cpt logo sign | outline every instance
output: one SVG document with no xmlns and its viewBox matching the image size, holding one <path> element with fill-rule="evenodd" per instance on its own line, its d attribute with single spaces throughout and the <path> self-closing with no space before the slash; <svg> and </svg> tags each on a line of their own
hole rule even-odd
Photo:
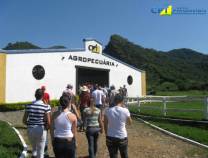
<svg viewBox="0 0 208 158">
<path fill-rule="evenodd" d="M 96 44 L 97 45 L 90 45 L 88 46 L 88 50 L 89 50 L 93 53 L 98 53 L 99 55 L 100 51 L 100 46 Z"/>
</svg>

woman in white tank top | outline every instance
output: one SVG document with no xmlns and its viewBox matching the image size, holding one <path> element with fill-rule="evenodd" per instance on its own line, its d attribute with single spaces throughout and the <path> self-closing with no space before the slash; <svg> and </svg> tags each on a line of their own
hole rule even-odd
<svg viewBox="0 0 208 158">
<path fill-rule="evenodd" d="M 76 150 L 75 143 L 76 133 L 77 119 L 75 115 L 69 111 L 68 107 L 70 104 L 70 98 L 66 96 L 62 96 L 59 101 L 61 106 L 62 111 L 58 111 L 53 114 L 53 119 L 51 133 L 52 140 L 53 144 L 53 148 L 55 155 L 56 158 L 75 158 L 75 148 Z"/>
</svg>

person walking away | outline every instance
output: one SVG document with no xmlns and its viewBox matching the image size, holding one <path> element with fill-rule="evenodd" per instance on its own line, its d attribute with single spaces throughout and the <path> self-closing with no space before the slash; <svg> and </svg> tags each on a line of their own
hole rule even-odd
<svg viewBox="0 0 208 158">
<path fill-rule="evenodd" d="M 66 94 L 72 97 L 76 96 L 75 95 L 73 92 L 73 86 L 71 84 L 67 84 L 66 88 L 63 92 L 63 94 Z"/>
<path fill-rule="evenodd" d="M 75 142 L 77 131 L 76 127 L 77 125 L 77 119 L 75 115 L 71 112 L 70 112 L 68 106 L 69 108 L 70 101 L 69 97 L 62 95 L 59 101 L 62 111 L 57 111 L 53 114 L 52 119 L 51 133 L 51 137 L 53 144 L 53 148 L 55 155 L 56 158 L 75 158 L 75 152 L 76 146 Z"/>
<path fill-rule="evenodd" d="M 82 125 L 80 127 L 80 131 L 85 130 L 86 125 L 83 113 L 84 109 L 90 106 L 90 93 L 88 92 L 88 88 L 85 86 L 83 86 L 81 91 L 82 91 L 80 95 L 80 102 L 79 107 L 81 115 L 82 123 Z"/>
<path fill-rule="evenodd" d="M 80 113 L 79 113 L 75 104 L 75 97 L 73 96 L 71 96 L 70 101 L 69 108 L 68 106 L 69 111 L 73 113 L 73 115 L 74 113 L 77 119 L 77 128 L 78 128 L 82 125 L 82 121 L 80 115 Z M 73 157 L 76 157 L 76 146 L 75 147 L 75 156 Z M 77 141 L 75 138 L 75 144 L 76 144 L 76 140 Z"/>
<path fill-rule="evenodd" d="M 128 92 L 126 86 L 127 85 L 123 85 L 123 96 L 126 97 L 128 96 Z"/>
<path fill-rule="evenodd" d="M 97 153 L 98 143 L 99 132 L 102 133 L 103 133 L 104 128 L 103 125 L 101 113 L 101 110 L 96 107 L 95 106 L 95 101 L 93 97 L 91 97 L 90 100 L 90 107 L 84 109 L 84 114 L 86 121 L 87 124 L 86 135 L 88 142 L 88 146 L 89 158 L 95 158 Z"/>
<path fill-rule="evenodd" d="M 124 108 L 124 100 L 122 95 L 118 94 L 117 93 L 114 99 L 115 104 L 116 105 L 110 108 L 105 111 L 104 121 L 104 125 L 106 137 L 106 145 L 107 145 L 110 157 L 111 158 L 117 158 L 118 153 L 118 149 L 120 152 L 121 158 L 128 158 L 128 142 L 126 126 L 126 122 L 128 122 L 130 125 L 132 121 L 131 119 L 129 110 L 126 108 Z"/>
<path fill-rule="evenodd" d="M 51 114 L 50 107 L 47 105 L 42 101 L 44 93 L 41 89 L 37 89 L 35 93 L 35 97 L 36 99 L 32 104 L 26 105 L 25 114 L 24 112 L 23 121 L 26 125 L 27 123 L 27 130 L 30 143 L 31 141 L 32 149 L 32 158 L 43 158 L 44 156 L 44 150 L 46 141 L 47 131 L 50 127 L 51 121 Z"/>
<path fill-rule="evenodd" d="M 41 86 L 41 88 L 44 94 L 43 97 L 43 99 L 42 99 L 44 103 L 50 107 L 50 111 L 51 110 L 51 106 L 49 105 L 50 103 L 50 97 L 49 93 L 46 92 L 46 86 Z M 48 149 L 48 132 L 47 130 L 46 142 L 44 150 L 44 158 L 49 158 Z"/>
<path fill-rule="evenodd" d="M 96 107 L 100 109 L 101 109 L 104 102 L 104 98 L 105 98 L 103 91 L 102 91 L 100 86 L 96 85 L 95 84 L 95 89 L 92 93 L 93 98 L 94 96 Z"/>
<path fill-rule="evenodd" d="M 110 88 L 109 97 L 109 107 L 115 106 L 114 105 L 114 100 L 115 96 L 118 92 L 116 90 L 114 85 L 113 84 Z"/>
<path fill-rule="evenodd" d="M 104 108 L 108 106 L 109 99 L 108 96 L 108 92 L 105 86 L 103 89 L 102 87 L 102 90 L 104 94 L 104 98 L 103 99 L 104 101 L 103 106 Z"/>
<path fill-rule="evenodd" d="M 63 93 L 62 96 L 65 96 L 69 98 L 70 100 L 69 107 L 68 105 L 68 110 L 74 114 L 75 114 L 75 115 L 77 119 L 77 128 L 79 128 L 82 124 L 81 118 L 79 113 L 75 104 L 75 100 L 74 102 L 75 97 L 72 96 L 67 94 L 68 93 Z M 62 110 L 62 107 L 59 107 L 59 110 Z M 75 156 L 76 154 L 76 145 L 75 147 Z M 76 144 L 76 140 L 75 138 L 75 142 Z"/>
<path fill-rule="evenodd" d="M 41 90 L 43 91 L 44 95 L 43 94 L 43 99 L 42 99 L 45 104 L 50 104 L 50 96 L 48 92 L 46 92 L 46 86 L 41 86 Z"/>
<path fill-rule="evenodd" d="M 123 89 L 124 103 L 126 107 L 127 105 L 127 100 L 128 102 L 127 96 L 128 98 L 128 92 L 126 86 L 127 85 L 123 85 Z"/>
<path fill-rule="evenodd" d="M 75 114 L 78 119 L 80 118 L 80 116 L 76 106 L 76 99 L 74 93 L 72 91 L 73 86 L 69 84 L 68 84 L 66 88 L 67 89 L 63 91 L 62 96 L 66 96 L 69 97 L 70 101 L 69 107 L 69 111 L 70 111 Z"/>
</svg>

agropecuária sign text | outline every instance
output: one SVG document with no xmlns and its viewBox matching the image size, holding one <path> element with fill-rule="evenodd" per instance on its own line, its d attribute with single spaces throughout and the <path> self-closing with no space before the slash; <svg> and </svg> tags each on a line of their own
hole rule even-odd
<svg viewBox="0 0 208 158">
<path fill-rule="evenodd" d="M 114 61 L 110 61 L 103 59 L 98 59 L 86 57 L 74 55 L 69 55 L 67 59 L 73 61 L 81 62 L 85 63 L 89 63 L 101 65 L 114 66 L 118 67 L 117 66 L 119 65 L 113 62 Z M 62 60 L 66 59 L 64 58 L 66 57 L 62 57 Z"/>
</svg>

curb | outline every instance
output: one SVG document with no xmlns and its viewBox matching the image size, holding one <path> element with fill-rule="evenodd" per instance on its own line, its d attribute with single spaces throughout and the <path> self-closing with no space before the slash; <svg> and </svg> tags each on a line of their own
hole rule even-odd
<svg viewBox="0 0 208 158">
<path fill-rule="evenodd" d="M 19 131 L 14 127 L 13 126 L 10 122 L 2 120 L 3 121 L 9 124 L 16 133 L 18 136 L 23 146 L 23 150 L 20 156 L 18 157 L 21 158 L 25 158 L 27 155 L 27 149 L 28 147 L 23 138 Z"/>
<path fill-rule="evenodd" d="M 203 144 L 198 142 L 184 137 L 173 133 L 161 128 L 146 121 L 140 118 L 137 118 L 135 119 L 139 120 L 144 123 L 152 127 L 153 128 L 158 130 L 166 134 L 167 135 L 168 135 L 181 140 L 187 142 L 198 146 L 203 148 L 208 149 L 208 145 Z"/>
</svg>

